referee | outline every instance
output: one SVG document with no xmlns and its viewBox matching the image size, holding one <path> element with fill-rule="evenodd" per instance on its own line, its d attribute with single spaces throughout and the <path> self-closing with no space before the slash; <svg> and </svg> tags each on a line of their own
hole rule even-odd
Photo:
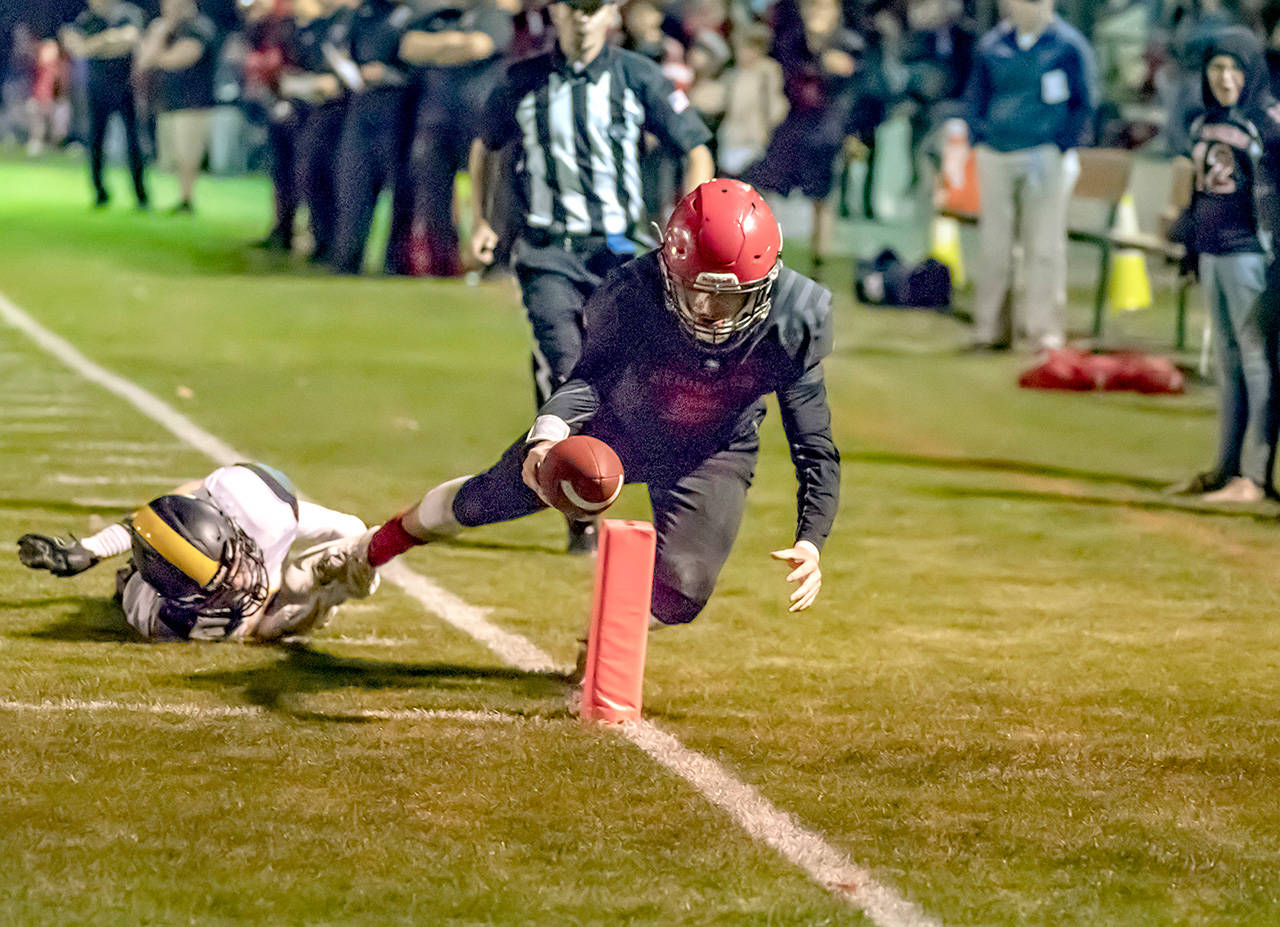
<svg viewBox="0 0 1280 927">
<path fill-rule="evenodd" d="M 486 213 L 492 169 L 505 145 L 516 143 L 514 165 L 518 195 L 513 261 L 534 335 L 534 381 L 539 406 L 564 381 L 578 360 L 581 344 L 583 302 L 609 272 L 634 255 L 643 206 L 639 161 L 644 133 L 652 133 L 662 145 L 684 158 L 686 191 L 711 178 L 715 169 L 707 144 L 711 135 L 684 98 L 650 59 L 605 44 L 616 19 L 616 6 L 604 0 L 566 0 L 549 6 L 558 41 L 551 51 L 513 63 L 490 95 L 471 154 L 474 218 L 471 249 L 480 263 L 491 264 L 498 237 Z"/>
</svg>

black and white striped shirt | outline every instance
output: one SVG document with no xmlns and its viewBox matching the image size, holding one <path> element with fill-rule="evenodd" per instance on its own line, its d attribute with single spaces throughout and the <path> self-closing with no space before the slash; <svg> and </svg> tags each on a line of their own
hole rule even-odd
<svg viewBox="0 0 1280 927">
<path fill-rule="evenodd" d="M 559 235 L 626 236 L 641 217 L 643 207 L 639 163 L 643 132 L 653 133 L 663 145 L 681 156 L 710 140 L 710 134 L 684 97 L 648 58 L 608 46 L 596 59 L 579 69 L 567 61 L 559 49 L 513 63 L 486 103 L 480 138 L 491 151 L 515 141 L 520 145 L 516 165 L 526 226 Z"/>
</svg>

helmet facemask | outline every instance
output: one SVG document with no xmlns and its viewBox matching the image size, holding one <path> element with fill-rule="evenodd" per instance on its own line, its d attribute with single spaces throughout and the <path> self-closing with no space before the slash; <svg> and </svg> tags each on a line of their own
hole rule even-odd
<svg viewBox="0 0 1280 927">
<path fill-rule="evenodd" d="M 265 603 L 268 593 L 269 580 L 260 547 L 237 525 L 228 519 L 231 535 L 225 544 L 219 568 L 213 579 L 198 592 L 165 598 L 176 608 L 194 615 L 229 618 L 228 632 L 234 629 L 242 619 L 257 612 Z"/>
<path fill-rule="evenodd" d="M 660 259 L 667 305 L 676 316 L 685 332 L 702 348 L 717 351 L 730 350 L 742 343 L 748 333 L 767 318 L 770 310 L 773 287 L 781 266 L 776 262 L 765 277 L 744 283 L 731 273 L 700 272 L 695 280 L 686 280 L 669 271 L 665 259 Z M 709 312 L 698 304 L 698 294 L 707 294 L 713 298 L 727 296 L 744 296 L 740 306 L 727 313 Z"/>
<path fill-rule="evenodd" d="M 171 495 L 158 498 L 134 514 L 130 522 L 134 566 L 148 584 L 155 588 L 173 614 L 193 623 L 200 616 L 226 619 L 227 633 L 263 606 L 269 593 L 269 580 L 262 553 L 256 542 L 233 520 L 211 503 L 189 496 Z"/>
</svg>

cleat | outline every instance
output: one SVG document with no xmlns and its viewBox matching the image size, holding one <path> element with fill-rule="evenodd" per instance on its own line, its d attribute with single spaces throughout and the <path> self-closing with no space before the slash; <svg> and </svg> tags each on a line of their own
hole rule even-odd
<svg viewBox="0 0 1280 927">
<path fill-rule="evenodd" d="M 576 522 L 568 521 L 569 532 L 567 550 L 568 555 L 585 556 L 594 555 L 597 550 L 598 527 L 595 521 Z"/>
<path fill-rule="evenodd" d="M 59 577 L 69 577 L 84 572 L 98 563 L 99 559 L 74 538 L 57 538 L 34 534 L 25 534 L 18 541 L 18 554 L 21 562 L 30 569 L 45 570 Z"/>
<path fill-rule="evenodd" d="M 373 533 L 371 529 L 360 536 L 344 538 L 314 546 L 301 554 L 295 564 L 298 568 L 310 571 L 316 587 L 331 587 L 345 594 L 347 598 L 365 599 L 377 589 L 379 577 L 375 568 L 369 564 L 367 556 L 368 545 Z"/>
<path fill-rule="evenodd" d="M 580 686 L 584 680 L 588 654 L 589 640 L 585 637 L 578 639 L 574 668 L 566 675 L 566 681 L 575 686 Z"/>
</svg>

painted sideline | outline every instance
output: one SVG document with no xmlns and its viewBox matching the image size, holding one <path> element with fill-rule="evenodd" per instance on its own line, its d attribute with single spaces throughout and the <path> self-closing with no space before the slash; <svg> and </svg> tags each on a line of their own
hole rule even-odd
<svg viewBox="0 0 1280 927">
<path fill-rule="evenodd" d="M 772 847 L 786 859 L 806 872 L 814 882 L 861 910 L 879 927 L 935 927 L 940 923 L 887 886 L 877 883 L 866 868 L 855 865 L 817 834 L 796 822 L 790 815 L 776 808 L 754 788 L 737 780 L 715 761 L 690 749 L 648 721 L 617 726 L 620 733 L 664 767 L 687 781 L 714 805 L 724 811 L 754 839 Z M 206 431 L 148 391 L 94 363 L 64 339 L 50 331 L 0 293 L 0 318 L 81 376 L 129 402 L 141 413 L 223 466 L 250 459 Z M 397 561 L 382 568 L 383 577 L 399 586 L 427 610 L 483 644 L 509 665 L 528 672 L 555 672 L 559 669 L 549 655 L 523 636 L 500 629 L 487 620 L 486 611 L 466 602 Z M 249 714 L 251 708 L 233 710 Z"/>
<path fill-rule="evenodd" d="M 195 719 L 242 717 L 264 717 L 278 713 L 259 706 L 205 706 L 177 703 L 140 703 L 66 698 L 34 702 L 0 699 L 0 711 L 47 714 L 115 712 L 163 716 L 170 715 Z M 528 721 L 528 716 L 504 714 L 494 711 L 427 709 L 389 709 L 377 710 L 333 711 L 332 716 L 344 718 L 364 718 L 372 720 L 446 720 L 481 723 Z M 308 711 L 309 716 L 322 716 L 330 713 Z"/>
</svg>

